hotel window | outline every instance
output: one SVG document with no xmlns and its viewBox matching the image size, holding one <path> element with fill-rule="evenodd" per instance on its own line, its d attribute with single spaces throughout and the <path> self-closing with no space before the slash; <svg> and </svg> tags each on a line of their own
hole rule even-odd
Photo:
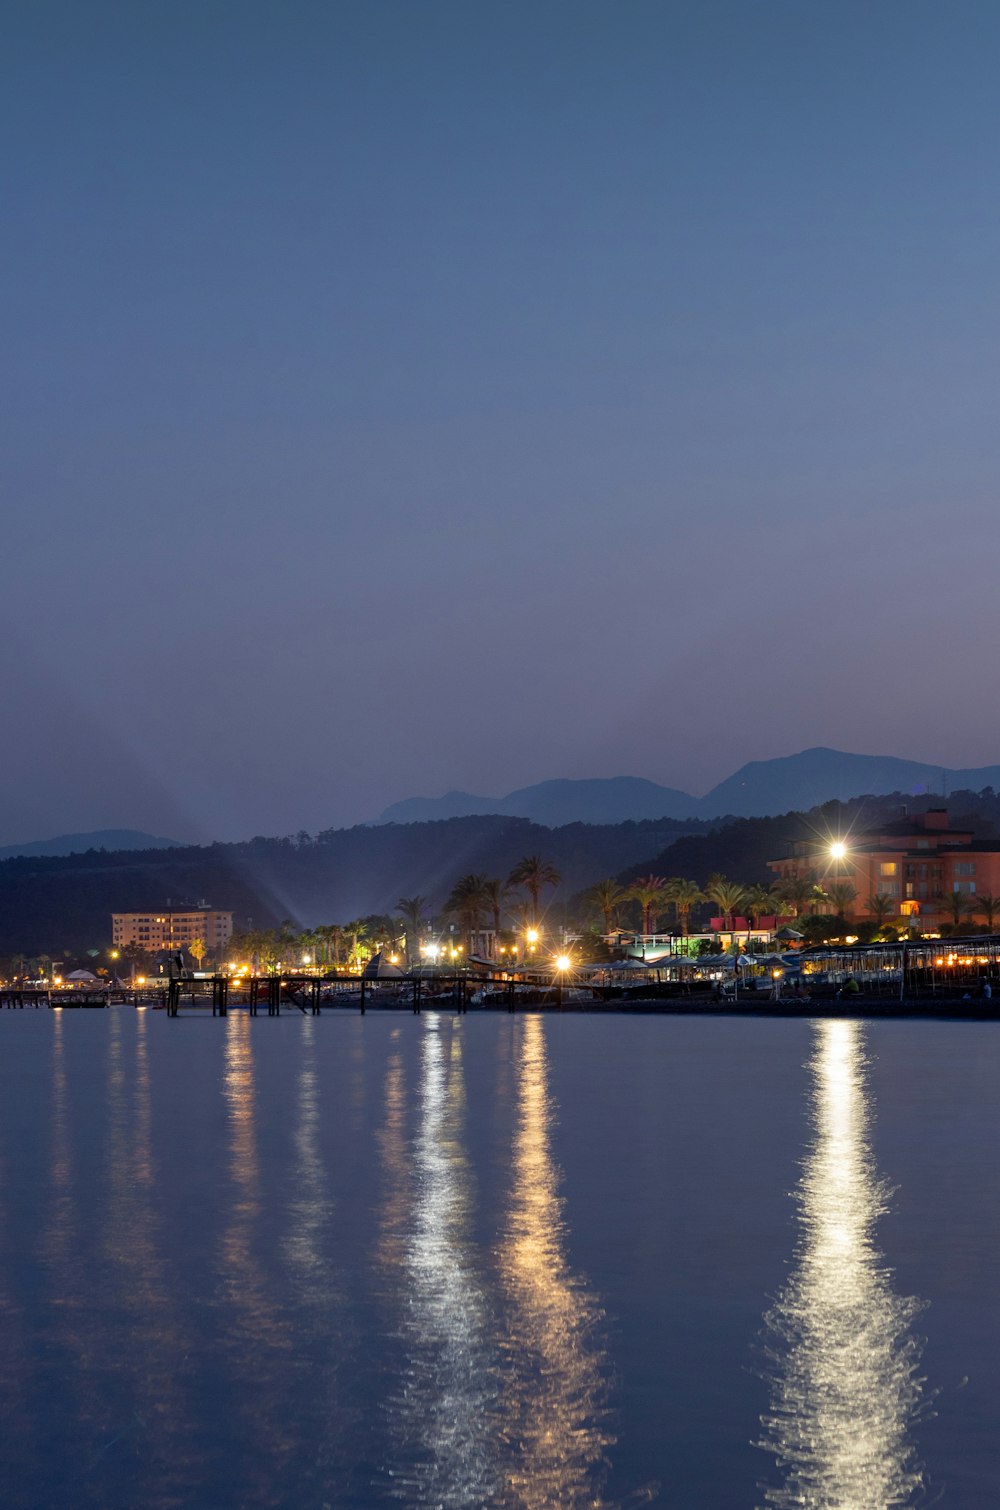
<svg viewBox="0 0 1000 1510">
<path fill-rule="evenodd" d="M 892 897 L 898 896 L 899 892 L 899 883 L 895 881 L 883 880 L 878 881 L 877 891 L 878 895 Z"/>
<path fill-rule="evenodd" d="M 974 862 L 953 862 L 953 875 L 962 877 L 975 876 L 976 872 L 976 866 Z"/>
<path fill-rule="evenodd" d="M 952 884 L 954 893 L 968 894 L 970 895 L 975 894 L 976 886 L 975 881 L 956 881 Z"/>
<path fill-rule="evenodd" d="M 892 877 L 897 875 L 898 871 L 898 866 L 897 862 L 881 862 L 879 868 L 881 876 L 888 877 Z"/>
</svg>

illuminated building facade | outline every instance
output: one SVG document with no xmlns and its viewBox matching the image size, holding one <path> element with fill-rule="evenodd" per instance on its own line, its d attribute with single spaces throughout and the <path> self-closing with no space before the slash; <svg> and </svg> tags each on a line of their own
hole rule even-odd
<svg viewBox="0 0 1000 1510">
<path fill-rule="evenodd" d="M 155 911 L 113 914 L 113 946 L 119 950 L 134 944 L 154 954 L 163 951 L 177 951 L 188 947 L 196 939 L 203 939 L 208 956 L 215 956 L 224 950 L 233 932 L 233 912 L 200 907 L 185 909 L 163 909 Z"/>
<path fill-rule="evenodd" d="M 1000 840 L 976 840 L 971 831 L 951 829 L 946 809 L 933 809 L 925 813 L 886 824 L 833 845 L 813 839 L 793 841 L 788 857 L 767 862 L 776 880 L 808 880 L 828 891 L 839 882 L 852 888 L 857 895 L 842 911 L 849 920 L 868 915 L 868 897 L 885 897 L 890 904 L 892 916 L 914 918 L 925 929 L 955 920 L 949 899 L 958 894 L 966 899 L 966 916 L 975 917 L 977 897 L 1000 895 Z"/>
</svg>

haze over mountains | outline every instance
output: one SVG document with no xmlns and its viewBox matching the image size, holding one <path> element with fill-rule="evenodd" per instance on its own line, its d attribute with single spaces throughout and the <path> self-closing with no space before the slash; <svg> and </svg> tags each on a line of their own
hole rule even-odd
<svg viewBox="0 0 1000 1510">
<path fill-rule="evenodd" d="M 91 850 L 126 851 L 156 850 L 179 847 L 179 841 L 131 829 L 115 829 L 62 835 L 46 840 L 29 842 L 0 848 L 0 861 L 17 857 L 57 857 L 86 853 Z"/>
<path fill-rule="evenodd" d="M 634 776 L 586 780 L 552 780 L 525 787 L 498 799 L 453 791 L 440 798 L 412 798 L 390 805 L 375 821 L 380 824 L 421 822 L 486 814 L 525 818 L 552 828 L 575 822 L 602 824 L 667 818 L 708 820 L 724 817 L 770 817 L 793 810 L 806 810 L 833 799 L 844 801 L 863 795 L 883 796 L 895 792 L 947 795 L 950 790 L 979 790 L 1000 785 L 1000 765 L 978 768 L 950 769 L 891 756 L 867 756 L 817 747 L 786 757 L 748 763 L 701 798 Z"/>
</svg>

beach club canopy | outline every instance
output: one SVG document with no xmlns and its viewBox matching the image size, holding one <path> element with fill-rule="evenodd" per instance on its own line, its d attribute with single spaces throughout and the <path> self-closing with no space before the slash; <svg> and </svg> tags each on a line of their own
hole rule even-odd
<svg viewBox="0 0 1000 1510">
<path fill-rule="evenodd" d="M 82 969 L 70 973 L 65 978 L 66 981 L 94 983 L 99 979 L 93 972 Z"/>
<path fill-rule="evenodd" d="M 403 977 L 404 971 L 384 958 L 380 951 L 367 962 L 362 973 L 364 979 L 398 979 Z"/>
</svg>

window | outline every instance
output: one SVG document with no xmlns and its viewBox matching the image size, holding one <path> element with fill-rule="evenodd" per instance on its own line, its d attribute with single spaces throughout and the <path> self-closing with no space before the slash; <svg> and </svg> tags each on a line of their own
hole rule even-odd
<svg viewBox="0 0 1000 1510">
<path fill-rule="evenodd" d="M 896 897 L 899 893 L 899 883 L 895 881 L 879 880 L 877 887 L 877 894 L 881 896 Z"/>
<path fill-rule="evenodd" d="M 918 839 L 917 844 L 917 849 L 928 849 L 930 846 L 930 841 L 927 839 Z"/>
<path fill-rule="evenodd" d="M 975 881 L 954 881 L 952 890 L 956 893 L 966 894 L 970 895 L 975 894 L 976 886 Z"/>
<path fill-rule="evenodd" d="M 976 866 L 974 862 L 953 862 L 953 875 L 964 877 L 975 876 L 976 872 Z"/>
<path fill-rule="evenodd" d="M 879 867 L 880 875 L 887 877 L 897 876 L 898 871 L 898 866 L 897 862 L 881 862 Z"/>
</svg>

